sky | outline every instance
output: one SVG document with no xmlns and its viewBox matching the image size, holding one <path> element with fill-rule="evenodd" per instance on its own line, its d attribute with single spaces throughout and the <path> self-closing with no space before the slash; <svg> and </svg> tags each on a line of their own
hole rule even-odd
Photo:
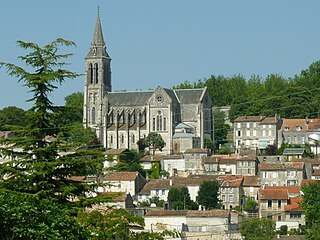
<svg viewBox="0 0 320 240">
<path fill-rule="evenodd" d="M 108 52 L 112 59 L 111 67 L 113 91 L 126 90 L 128 91 L 154 89 L 159 85 L 170 88 L 186 81 L 193 82 L 206 79 L 213 75 L 233 76 L 239 74 L 247 78 L 253 75 L 259 75 L 264 78 L 269 74 L 276 73 L 288 78 L 298 74 L 313 62 L 320 59 L 320 1 L 316 0 L 301 1 L 295 0 L 220 0 L 119 0 L 115 1 L 107 0 L 27 0 L 0 0 L 0 62 L 8 62 L 21 66 L 25 66 L 17 57 L 28 53 L 17 46 L 16 40 L 36 43 L 43 46 L 61 37 L 75 42 L 77 47 L 69 47 L 66 51 L 74 54 L 69 60 L 68 70 L 84 74 L 85 63 L 84 59 L 89 50 L 97 16 L 97 9 L 99 5 L 101 22 Z M 15 78 L 8 76 L 5 68 L 0 68 L 0 109 L 9 106 L 15 106 L 25 109 L 31 108 L 32 103 L 25 101 L 33 96 L 27 92 L 30 90 Z M 63 105 L 66 96 L 75 92 L 82 92 L 84 88 L 84 76 L 74 79 L 68 79 L 49 96 L 55 105 Z"/>
</svg>

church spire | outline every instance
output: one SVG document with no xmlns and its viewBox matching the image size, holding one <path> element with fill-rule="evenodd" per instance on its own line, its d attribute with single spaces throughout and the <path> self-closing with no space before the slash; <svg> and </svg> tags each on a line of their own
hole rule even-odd
<svg viewBox="0 0 320 240">
<path fill-rule="evenodd" d="M 103 36 L 100 18 L 99 7 L 98 8 L 96 24 L 94 32 L 93 37 L 91 44 L 90 52 L 88 53 L 87 57 L 109 57 L 108 53 L 106 51 L 106 45 Z"/>
</svg>

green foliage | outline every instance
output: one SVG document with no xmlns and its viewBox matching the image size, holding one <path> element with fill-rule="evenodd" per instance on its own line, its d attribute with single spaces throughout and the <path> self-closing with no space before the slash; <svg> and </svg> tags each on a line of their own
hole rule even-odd
<svg viewBox="0 0 320 240">
<path fill-rule="evenodd" d="M 242 222 L 240 226 L 240 232 L 242 236 L 245 240 L 272 240 L 274 239 L 276 234 L 275 229 L 275 223 L 273 220 L 265 218 L 260 219 L 254 218 L 249 218 Z"/>
<path fill-rule="evenodd" d="M 197 210 L 198 208 L 198 204 L 191 200 L 189 192 L 187 188 L 186 187 L 182 187 L 180 188 L 171 188 L 168 194 L 168 201 L 172 209 L 178 210 L 182 210 L 186 209 L 191 210 Z"/>
<path fill-rule="evenodd" d="M 165 201 L 160 199 L 158 196 L 154 196 L 156 197 L 153 197 L 147 200 L 140 203 L 140 207 L 151 207 L 149 206 L 153 203 L 158 207 L 163 207 L 165 202 Z"/>
<path fill-rule="evenodd" d="M 161 135 L 155 132 L 150 132 L 146 138 L 144 140 L 144 144 L 150 148 L 148 149 L 152 149 L 152 153 L 154 157 L 155 154 L 156 149 L 159 149 L 161 152 L 165 144 L 165 143 Z"/>
<path fill-rule="evenodd" d="M 0 165 L 0 188 L 7 189 L 18 192 L 25 193 L 34 194 L 43 199 L 49 198 L 53 198 L 57 199 L 59 203 L 64 203 L 71 207 L 80 207 L 86 199 L 85 193 L 94 189 L 94 186 L 89 185 L 74 181 L 69 177 L 78 175 L 88 170 L 91 171 L 96 162 L 96 152 L 92 155 L 82 151 L 74 152 L 74 144 L 66 142 L 64 128 L 55 125 L 55 114 L 56 108 L 50 100 L 49 95 L 61 84 L 68 78 L 73 79 L 80 75 L 61 68 L 68 64 L 64 60 L 73 54 L 59 54 L 60 47 L 73 46 L 73 42 L 59 38 L 43 47 L 38 46 L 37 44 L 18 41 L 18 45 L 22 48 L 29 51 L 26 55 L 18 57 L 27 65 L 28 70 L 10 63 L 0 63 L 1 67 L 6 67 L 8 74 L 12 76 L 16 77 L 28 87 L 33 96 L 29 101 L 33 102 L 32 108 L 26 112 L 27 121 L 23 126 L 11 126 L 11 130 L 16 133 L 20 137 L 5 139 L 6 143 L 21 149 L 21 151 L 17 151 L 10 149 L 1 148 L 0 150 L 4 155 L 13 157 L 13 160 L 9 161 L 5 164 Z M 78 202 L 70 202 L 70 199 L 77 196 Z M 62 155 L 63 151 L 68 151 Z"/>
<path fill-rule="evenodd" d="M 215 143 L 215 149 L 218 149 L 220 145 L 221 145 L 227 142 L 227 136 L 229 129 L 230 131 L 230 127 L 229 125 L 224 123 L 225 115 L 224 113 L 218 110 L 215 110 L 214 113 L 214 134 L 215 140 L 214 145 Z"/>
<path fill-rule="evenodd" d="M 0 111 L 0 131 L 6 131 L 10 129 L 10 125 L 24 126 L 26 119 L 25 112 L 23 109 L 13 106 L 8 106 L 10 107 L 6 107 L 1 110 Z"/>
<path fill-rule="evenodd" d="M 62 206 L 54 199 L 50 198 L 42 199 L 34 195 L 22 194 L 9 191 L 0 191 L 0 211 L 1 239 L 30 240 L 50 239 L 55 240 L 66 239 L 75 240 L 88 239 L 89 234 L 87 230 L 77 222 L 75 218 L 71 216 L 70 211 L 67 207 Z"/>
<path fill-rule="evenodd" d="M 302 187 L 303 197 L 303 201 L 301 205 L 305 215 L 307 224 L 311 226 L 315 224 L 319 225 L 320 227 L 320 193 L 319 195 L 320 187 L 320 182 L 312 182 L 308 185 L 306 185 Z"/>
<path fill-rule="evenodd" d="M 218 198 L 219 195 L 218 190 L 219 192 L 220 183 L 217 181 L 204 181 L 200 186 L 198 193 L 197 200 L 198 204 L 199 204 L 207 208 L 208 209 L 220 208 L 220 202 Z"/>
<path fill-rule="evenodd" d="M 154 162 L 153 164 L 152 162 L 152 166 L 149 172 L 150 172 L 149 178 L 152 179 L 156 179 L 160 177 L 160 171 L 161 167 L 160 166 L 160 162 Z"/>
<path fill-rule="evenodd" d="M 288 231 L 288 226 L 287 225 L 283 225 L 281 227 L 280 225 L 280 229 L 276 232 L 280 235 L 287 235 Z"/>
<path fill-rule="evenodd" d="M 244 204 L 243 208 L 245 211 L 256 210 L 258 209 L 258 203 L 253 199 L 249 196 L 246 196 L 245 200 L 245 204 Z"/>
<path fill-rule="evenodd" d="M 92 240 L 118 239 L 136 240 L 140 239 L 145 240 L 157 239 L 162 240 L 167 235 L 172 235 L 171 232 L 156 233 L 142 232 L 135 232 L 130 230 L 130 226 L 137 226 L 144 227 L 144 219 L 139 216 L 134 216 L 130 214 L 130 213 L 123 209 L 116 209 L 103 214 L 96 211 L 89 213 L 83 213 L 79 214 L 78 219 L 80 223 L 81 223 L 91 231 L 91 235 L 89 239 Z"/>
</svg>

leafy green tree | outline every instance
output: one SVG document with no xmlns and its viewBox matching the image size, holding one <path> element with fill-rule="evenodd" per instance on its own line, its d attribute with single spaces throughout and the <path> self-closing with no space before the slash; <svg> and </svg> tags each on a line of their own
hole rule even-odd
<svg viewBox="0 0 320 240">
<path fill-rule="evenodd" d="M 49 198 L 42 199 L 35 195 L 23 194 L 7 191 L 0 191 L 0 213 L 1 239 L 30 240 L 35 240 L 50 239 L 55 240 L 66 239 L 75 240 L 88 239 L 89 233 L 84 227 L 77 222 L 75 218 L 71 216 L 70 211 L 67 207 L 61 206 L 55 199 Z"/>
<path fill-rule="evenodd" d="M 155 132 L 150 132 L 146 138 L 144 140 L 144 144 L 147 146 L 149 146 L 149 149 L 152 149 L 152 154 L 154 157 L 156 149 L 159 149 L 161 152 L 165 145 L 165 143 L 161 135 Z"/>
<path fill-rule="evenodd" d="M 228 141 L 227 138 L 228 131 L 230 130 L 230 126 L 224 122 L 225 116 L 226 115 L 222 112 L 218 110 L 215 110 L 214 113 L 214 125 L 215 149 L 219 149 L 219 146 L 227 142 Z"/>
<path fill-rule="evenodd" d="M 86 197 L 86 193 L 95 187 L 74 181 L 69 178 L 82 172 L 84 168 L 93 163 L 95 159 L 86 153 L 77 153 L 60 155 L 61 152 L 72 147 L 65 141 L 63 129 L 55 126 L 53 121 L 56 108 L 47 96 L 68 78 L 73 79 L 80 75 L 62 68 L 67 64 L 64 60 L 73 54 L 59 54 L 59 47 L 74 46 L 73 42 L 59 38 L 43 47 L 33 43 L 18 41 L 18 46 L 29 51 L 27 55 L 18 57 L 26 64 L 29 71 L 19 66 L 8 63 L 0 63 L 0 67 L 6 67 L 8 74 L 17 78 L 30 88 L 30 92 L 33 93 L 33 97 L 28 100 L 34 103 L 33 107 L 28 112 L 25 126 L 14 126 L 10 129 L 18 133 L 23 137 L 6 139 L 6 142 L 12 144 L 16 147 L 23 150 L 18 152 L 13 149 L 0 149 L 4 155 L 13 156 L 12 160 L 0 166 L 0 188 L 8 189 L 18 192 L 31 194 L 35 194 L 42 198 L 56 198 L 59 202 L 71 205 L 78 206 L 87 201 Z M 69 200 L 77 196 L 78 202 Z"/>
<path fill-rule="evenodd" d="M 265 218 L 260 219 L 254 218 L 249 218 L 247 219 L 241 223 L 240 228 L 240 232 L 242 236 L 245 240 L 272 240 L 274 239 L 276 234 L 275 229 L 275 223 L 273 220 Z"/>
<path fill-rule="evenodd" d="M 10 129 L 10 125 L 14 125 L 23 126 L 25 123 L 26 118 L 25 113 L 26 112 L 22 109 L 14 106 L 8 106 L 10 107 L 6 107 L 1 110 L 0 111 L 0 131 L 6 131 Z"/>
<path fill-rule="evenodd" d="M 219 191 L 220 183 L 217 181 L 204 181 L 200 186 L 198 193 L 197 200 L 198 204 L 199 204 L 207 208 L 207 209 L 211 209 L 220 208 L 220 202 L 218 197 L 219 195 Z"/>
<path fill-rule="evenodd" d="M 258 208 L 258 203 L 253 199 L 249 196 L 246 196 L 245 199 L 245 203 L 243 207 L 244 210 L 247 211 L 257 210 Z"/>
<path fill-rule="evenodd" d="M 302 208 L 304 212 L 306 219 L 307 225 L 311 226 L 317 223 L 320 227 L 320 195 L 318 194 L 320 190 L 320 182 L 311 182 L 311 183 L 302 187 L 303 197 L 303 201 L 301 205 Z"/>
<path fill-rule="evenodd" d="M 137 232 L 131 231 L 129 226 L 137 226 L 144 227 L 144 219 L 140 216 L 133 216 L 127 211 L 123 209 L 116 209 L 103 214 L 97 211 L 89 213 L 80 213 L 78 217 L 79 221 L 92 232 L 91 237 L 88 239 L 95 240 L 119 239 L 136 240 L 146 240 L 157 239 L 162 240 L 167 235 L 172 235 L 173 233 L 168 231 L 164 231 L 163 233 Z"/>
<path fill-rule="evenodd" d="M 198 205 L 193 201 L 191 200 L 189 192 L 187 188 L 186 187 L 183 187 L 179 188 L 172 188 L 169 190 L 168 197 L 168 201 L 171 207 L 172 208 L 176 210 L 183 210 L 185 209 L 194 210 L 198 209 Z"/>
</svg>

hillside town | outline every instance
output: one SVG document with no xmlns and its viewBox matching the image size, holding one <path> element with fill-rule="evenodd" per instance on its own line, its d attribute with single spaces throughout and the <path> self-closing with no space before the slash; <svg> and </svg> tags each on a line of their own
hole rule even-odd
<svg viewBox="0 0 320 240">
<path fill-rule="evenodd" d="M 154 90 L 126 92 L 113 92 L 111 81 L 111 58 L 107 52 L 99 15 L 98 15 L 90 48 L 85 60 L 85 74 L 83 110 L 83 126 L 94 133 L 96 146 L 103 150 L 99 156 L 103 158 L 101 170 L 95 172 L 85 165 L 81 175 L 69 174 L 65 179 L 94 188 L 86 191 L 86 197 L 109 197 L 109 201 L 98 203 L 90 203 L 86 210 L 106 213 L 118 209 L 124 209 L 133 216 L 143 217 L 144 225 L 129 227 L 134 232 L 163 233 L 167 231 L 172 233 L 162 239 L 206 240 L 226 239 L 245 239 L 240 230 L 243 223 L 257 219 L 271 219 L 275 224 L 274 231 L 278 238 L 289 239 L 296 239 L 308 223 L 303 207 L 304 195 L 303 189 L 320 180 L 319 142 L 320 138 L 320 118 L 283 118 L 280 114 L 270 115 L 241 115 L 230 121 L 229 106 L 220 107 L 214 106 L 207 87 L 188 89 L 169 89 L 159 86 Z M 5 141 L 14 138 L 18 135 L 14 130 L 0 131 L 1 146 L 0 161 L 2 166 L 22 158 L 22 152 L 27 152 L 32 159 L 37 159 L 37 154 L 16 144 L 9 144 Z M 228 130 L 223 143 L 213 147 L 217 140 L 215 121 L 217 111 L 223 114 L 223 123 Z M 71 149 L 67 148 L 57 151 L 56 159 L 63 159 L 76 153 L 79 158 L 83 145 Z M 42 140 L 49 145 L 58 140 L 66 145 L 59 135 L 45 133 Z M 13 173 L 4 173 L 4 179 L 13 180 L 19 174 Z M 67 197 L 72 202 L 77 202 L 80 198 L 71 194 Z M 61 162 L 54 170 L 64 167 Z M 61 173 L 54 181 L 65 176 Z"/>
</svg>

